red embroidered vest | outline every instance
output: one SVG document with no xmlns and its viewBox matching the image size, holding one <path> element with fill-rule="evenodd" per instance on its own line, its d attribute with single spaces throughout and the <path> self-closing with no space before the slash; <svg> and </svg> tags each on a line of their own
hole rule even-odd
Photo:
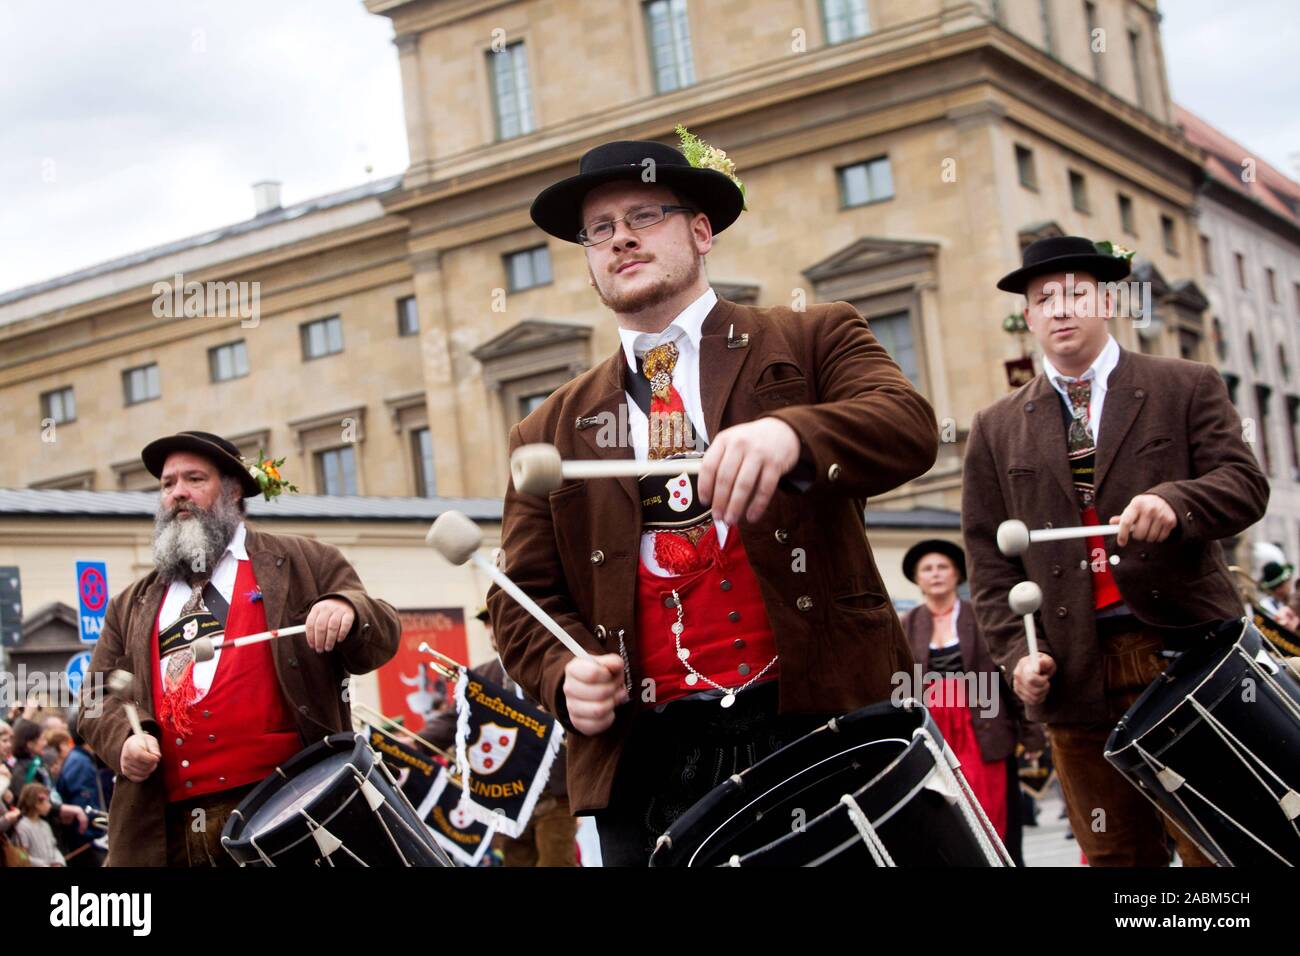
<svg viewBox="0 0 1300 956">
<path fill-rule="evenodd" d="M 637 647 L 640 674 L 654 681 L 655 700 L 643 706 L 651 706 L 716 688 L 702 680 L 690 686 L 686 681 L 689 672 L 679 658 L 672 626 L 677 620 L 677 607 L 671 604 L 674 588 L 682 602 L 684 630 L 681 635 L 681 646 L 688 649 L 691 666 L 725 688 L 737 689 L 752 679 L 776 656 L 776 645 L 758 583 L 749 562 L 738 529 L 729 529 L 725 546 L 718 550 L 715 526 L 710 528 L 698 544 L 699 554 L 710 557 L 706 567 L 684 575 L 660 577 L 641 564 L 638 571 L 637 617 Z M 779 661 L 762 676 L 762 682 L 777 677 Z M 640 688 L 633 688 L 634 699 L 640 699 Z"/>
<path fill-rule="evenodd" d="M 221 651 L 208 693 L 190 707 L 191 733 L 184 737 L 162 719 L 162 762 L 168 801 L 184 800 L 260 781 L 304 747 L 291 712 L 282 692 L 274 666 L 270 641 Z M 250 600 L 258 589 L 250 562 L 240 560 L 224 633 L 229 639 L 268 630 L 263 602 Z M 154 714 L 160 714 L 162 693 L 158 648 L 159 620 L 156 616 L 152 637 L 153 693 Z"/>
</svg>

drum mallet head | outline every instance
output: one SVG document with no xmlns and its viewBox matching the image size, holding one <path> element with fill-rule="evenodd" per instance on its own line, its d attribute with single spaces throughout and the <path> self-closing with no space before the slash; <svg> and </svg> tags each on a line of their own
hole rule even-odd
<svg viewBox="0 0 1300 956">
<path fill-rule="evenodd" d="M 559 451 L 555 446 L 547 444 L 529 444 L 521 446 L 511 455 L 510 466 L 512 480 L 516 489 L 524 494 L 544 495 L 558 488 L 563 482 L 562 460 Z"/>
<path fill-rule="evenodd" d="M 109 673 L 106 684 L 109 693 L 121 700 L 129 700 L 133 692 L 134 684 L 134 677 L 130 672 L 120 669 L 115 669 Z"/>
<path fill-rule="evenodd" d="M 1038 585 L 1031 581 L 1022 581 L 1014 586 L 1009 593 L 1009 604 L 1014 613 L 1021 616 L 1034 613 L 1040 608 L 1042 601 L 1042 592 Z"/>
<path fill-rule="evenodd" d="M 482 532 L 474 522 L 461 512 L 455 511 L 448 511 L 439 516 L 433 523 L 426 536 L 426 542 L 442 555 L 451 564 L 459 566 L 469 562 L 482 544 Z"/>
<path fill-rule="evenodd" d="M 1026 551 L 1030 543 L 1030 533 L 1024 522 L 1014 519 L 1003 521 L 998 527 L 996 537 L 998 548 L 1005 555 L 1010 557 L 1019 556 Z"/>
<path fill-rule="evenodd" d="M 215 646 L 211 638 L 205 637 L 201 637 L 190 643 L 190 649 L 195 661 L 200 663 L 209 661 L 213 659 L 215 655 Z"/>
</svg>

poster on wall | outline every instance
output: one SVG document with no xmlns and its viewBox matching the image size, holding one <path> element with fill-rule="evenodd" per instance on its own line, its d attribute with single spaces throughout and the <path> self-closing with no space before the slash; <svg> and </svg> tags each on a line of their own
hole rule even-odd
<svg viewBox="0 0 1300 956">
<path fill-rule="evenodd" d="M 432 712 L 452 706 L 447 683 L 431 666 L 432 659 L 417 648 L 425 642 L 435 649 L 461 663 L 468 663 L 468 642 L 463 608 L 437 608 L 416 610 L 399 610 L 403 633 L 395 656 L 377 671 L 381 711 L 391 719 L 402 718 L 405 728 L 418 732 Z"/>
</svg>

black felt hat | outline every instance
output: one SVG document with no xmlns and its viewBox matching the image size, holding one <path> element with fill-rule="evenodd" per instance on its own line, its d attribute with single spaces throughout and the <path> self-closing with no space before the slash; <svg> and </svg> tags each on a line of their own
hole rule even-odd
<svg viewBox="0 0 1300 956">
<path fill-rule="evenodd" d="M 1073 236 L 1061 236 L 1040 239 L 1030 244 L 1024 251 L 1021 267 L 1002 277 L 997 284 L 997 289 L 1022 295 L 1030 280 L 1037 276 L 1054 273 L 1087 273 L 1102 281 L 1116 281 L 1130 275 L 1129 258 L 1101 253 L 1091 239 Z"/>
<path fill-rule="evenodd" d="M 156 478 L 161 478 L 163 467 L 168 456 L 177 451 L 186 451 L 198 454 L 208 459 L 222 472 L 238 479 L 245 498 L 261 494 L 261 488 L 241 460 L 238 448 L 232 443 L 217 435 L 200 431 L 185 431 L 150 442 L 142 451 L 141 458 L 148 471 Z"/>
<path fill-rule="evenodd" d="M 744 198 L 739 188 L 728 176 L 715 170 L 693 167 L 679 149 L 654 141 L 614 141 L 593 148 L 581 157 L 578 175 L 564 179 L 544 189 L 531 204 L 530 215 L 535 224 L 551 235 L 569 242 L 579 243 L 578 234 L 583 227 L 581 212 L 584 197 L 593 187 L 616 181 L 625 180 L 667 186 L 708 217 L 714 234 L 720 233 L 735 221 L 744 207 Z"/>
<path fill-rule="evenodd" d="M 905 554 L 902 564 L 903 573 L 912 583 L 916 583 L 916 566 L 925 555 L 933 553 L 941 554 L 951 559 L 958 571 L 959 583 L 966 580 L 966 564 L 964 550 L 954 543 L 943 539 L 928 539 L 919 542 L 911 547 Z"/>
</svg>

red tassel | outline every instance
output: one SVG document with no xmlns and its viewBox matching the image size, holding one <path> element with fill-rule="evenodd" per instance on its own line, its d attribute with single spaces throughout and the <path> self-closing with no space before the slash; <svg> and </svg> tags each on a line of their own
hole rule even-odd
<svg viewBox="0 0 1300 956">
<path fill-rule="evenodd" d="M 159 718 L 161 722 L 175 730 L 182 737 L 188 736 L 191 730 L 190 707 L 196 696 L 196 689 L 193 676 L 194 663 L 192 659 L 186 665 L 179 681 L 173 683 L 164 679 L 164 690 L 161 701 Z"/>
<path fill-rule="evenodd" d="M 655 535 L 654 554 L 659 566 L 672 575 L 681 575 L 697 570 L 702 564 L 696 547 L 686 538 L 671 532 L 660 532 Z"/>
</svg>

